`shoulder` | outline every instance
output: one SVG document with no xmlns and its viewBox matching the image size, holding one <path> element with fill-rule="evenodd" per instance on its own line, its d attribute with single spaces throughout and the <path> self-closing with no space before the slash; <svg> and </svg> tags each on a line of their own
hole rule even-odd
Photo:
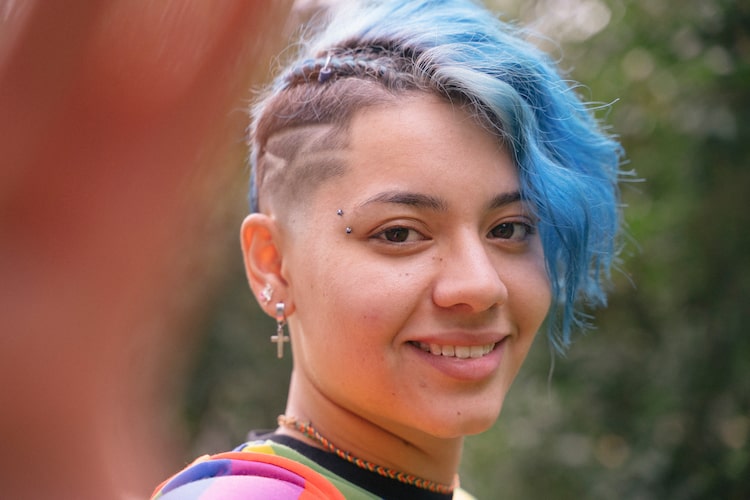
<svg viewBox="0 0 750 500">
<path fill-rule="evenodd" d="M 292 499 L 302 498 L 315 499 L 344 499 L 342 493 L 324 476 L 307 466 L 294 460 L 274 454 L 263 452 L 261 447 L 260 451 L 238 451 L 200 457 L 186 468 L 159 486 L 152 496 L 153 500 L 199 499 L 203 500 L 248 498 L 248 493 L 257 498 Z"/>
</svg>

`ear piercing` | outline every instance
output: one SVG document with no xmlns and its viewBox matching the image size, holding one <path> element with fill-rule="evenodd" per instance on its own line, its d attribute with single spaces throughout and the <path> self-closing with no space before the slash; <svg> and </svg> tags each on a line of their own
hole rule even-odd
<svg viewBox="0 0 750 500">
<path fill-rule="evenodd" d="M 286 324 L 285 303 L 279 301 L 276 305 L 276 313 L 277 331 L 276 335 L 271 336 L 271 341 L 277 344 L 277 356 L 279 359 L 283 358 L 284 350 L 284 342 L 290 342 L 290 337 L 285 335 L 284 327 Z"/>
<path fill-rule="evenodd" d="M 261 299 L 264 305 L 269 303 L 271 301 L 273 294 L 273 288 L 268 282 L 260 293 Z"/>
</svg>

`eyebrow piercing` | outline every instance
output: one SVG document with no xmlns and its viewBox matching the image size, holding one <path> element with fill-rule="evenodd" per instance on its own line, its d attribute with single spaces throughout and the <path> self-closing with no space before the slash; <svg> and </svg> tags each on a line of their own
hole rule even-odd
<svg viewBox="0 0 750 500">
<path fill-rule="evenodd" d="M 346 233 L 348 234 L 352 233 L 352 229 L 351 227 L 347 227 L 346 229 Z"/>
<path fill-rule="evenodd" d="M 337 215 L 339 216 L 343 216 L 343 212 L 344 213 L 342 209 L 338 209 L 337 211 Z"/>
</svg>

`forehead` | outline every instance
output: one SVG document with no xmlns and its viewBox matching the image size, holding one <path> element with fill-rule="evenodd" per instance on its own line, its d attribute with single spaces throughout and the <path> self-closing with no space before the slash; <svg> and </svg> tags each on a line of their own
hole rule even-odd
<svg viewBox="0 0 750 500">
<path fill-rule="evenodd" d="M 349 128 L 347 153 L 349 157 L 359 157 L 349 163 L 381 161 L 380 168 L 387 168 L 392 164 L 416 164 L 423 161 L 439 164 L 450 163 L 457 174 L 464 171 L 474 162 L 481 158 L 490 162 L 506 154 L 501 140 L 489 132 L 465 109 L 433 96 L 421 96 L 390 105 L 364 109 L 354 115 Z"/>
<path fill-rule="evenodd" d="M 332 180 L 333 185 L 325 191 L 341 197 L 352 195 L 366 198 L 377 195 L 378 190 L 399 190 L 408 186 L 409 190 L 439 194 L 442 198 L 464 199 L 474 194 L 493 197 L 500 191 L 518 191 L 518 175 L 514 165 L 498 137 L 488 132 L 464 109 L 432 96 L 406 100 L 393 105 L 373 107 L 361 110 L 354 115 L 349 127 L 347 145 L 342 152 L 346 169 L 342 177 Z M 455 186 L 460 186 L 460 192 L 456 192 Z"/>
</svg>

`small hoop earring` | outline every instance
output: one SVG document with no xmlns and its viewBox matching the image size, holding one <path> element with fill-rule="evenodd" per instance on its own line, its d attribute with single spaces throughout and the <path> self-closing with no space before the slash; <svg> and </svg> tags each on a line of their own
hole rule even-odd
<svg viewBox="0 0 750 500">
<path fill-rule="evenodd" d="M 279 359 L 283 358 L 284 350 L 284 342 L 290 342 L 290 338 L 285 335 L 284 326 L 286 325 L 285 304 L 279 301 L 276 305 L 276 314 L 277 330 L 276 335 L 271 336 L 271 341 L 277 344 L 277 356 Z"/>
<path fill-rule="evenodd" d="M 273 295 L 273 287 L 268 283 L 267 282 L 265 286 L 263 289 L 260 293 L 261 299 L 263 305 L 267 305 L 271 300 Z"/>
</svg>

